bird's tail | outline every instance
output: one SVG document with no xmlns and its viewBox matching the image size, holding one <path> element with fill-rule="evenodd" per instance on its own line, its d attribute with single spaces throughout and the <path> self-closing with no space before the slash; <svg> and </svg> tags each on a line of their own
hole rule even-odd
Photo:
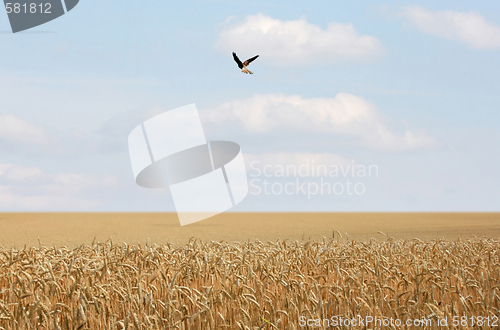
<svg viewBox="0 0 500 330">
<path fill-rule="evenodd" d="M 242 69 L 243 74 L 244 73 L 249 74 L 253 74 L 253 72 L 252 72 L 245 67 Z"/>
</svg>

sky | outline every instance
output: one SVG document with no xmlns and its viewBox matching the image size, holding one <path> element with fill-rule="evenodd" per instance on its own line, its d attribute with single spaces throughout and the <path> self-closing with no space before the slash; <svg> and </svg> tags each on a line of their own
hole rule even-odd
<svg viewBox="0 0 500 330">
<path fill-rule="evenodd" d="M 131 130 L 145 120 L 169 110 L 195 102 L 208 140 L 230 140 L 240 144 L 245 159 L 251 192 L 233 211 L 499 211 L 500 121 L 500 3 L 481 1 L 342 1 L 189 1 L 116 1 L 96 2 L 82 0 L 72 11 L 55 20 L 26 31 L 12 34 L 6 12 L 0 12 L 0 211 L 113 211 L 134 212 L 175 211 L 169 190 L 140 188 L 134 182 L 126 141 Z M 242 60 L 257 54 L 261 56 L 249 66 L 254 75 L 243 75 L 231 57 L 234 50 Z M 328 172 L 313 173 L 314 167 L 322 165 Z"/>
</svg>

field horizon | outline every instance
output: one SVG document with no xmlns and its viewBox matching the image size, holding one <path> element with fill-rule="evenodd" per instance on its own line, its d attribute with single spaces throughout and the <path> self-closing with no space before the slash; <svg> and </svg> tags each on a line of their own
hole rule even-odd
<svg viewBox="0 0 500 330">
<path fill-rule="evenodd" d="M 329 238 L 333 236 L 340 240 L 368 241 L 373 238 L 383 240 L 392 237 L 396 239 L 411 239 L 416 238 L 426 241 L 441 239 L 453 240 L 460 238 L 486 237 L 496 239 L 500 238 L 500 213 L 407 213 L 403 212 L 383 213 L 318 213 L 302 212 L 286 213 L 282 212 L 224 213 L 194 224 L 181 227 L 176 213 L 48 213 L 0 213 L 0 225 L 2 229 L 0 244 L 4 248 L 45 245 L 74 247 L 96 241 L 103 242 L 111 239 L 114 243 L 143 244 L 159 244 L 172 243 L 176 245 L 185 244 L 192 236 L 205 241 L 243 242 L 258 240 L 265 242 L 281 239 L 301 240 Z"/>
</svg>

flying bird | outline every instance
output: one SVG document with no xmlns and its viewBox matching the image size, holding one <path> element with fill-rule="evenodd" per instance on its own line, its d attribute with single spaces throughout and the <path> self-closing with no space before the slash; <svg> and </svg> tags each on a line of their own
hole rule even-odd
<svg viewBox="0 0 500 330">
<path fill-rule="evenodd" d="M 247 69 L 247 66 L 253 61 L 259 57 L 259 55 L 257 55 L 249 59 L 248 59 L 242 63 L 238 57 L 237 56 L 235 52 L 233 52 L 233 57 L 236 62 L 237 63 L 239 68 L 241 69 L 243 73 L 249 74 L 253 74 L 254 73 Z"/>
</svg>

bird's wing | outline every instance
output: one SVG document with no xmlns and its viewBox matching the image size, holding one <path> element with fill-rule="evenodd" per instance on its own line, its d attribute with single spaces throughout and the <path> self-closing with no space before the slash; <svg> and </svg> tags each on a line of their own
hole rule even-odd
<svg viewBox="0 0 500 330">
<path fill-rule="evenodd" d="M 259 57 L 259 55 L 257 55 L 251 58 L 246 60 L 243 64 L 245 66 L 249 65 L 250 63 Z"/>
<path fill-rule="evenodd" d="M 240 61 L 235 52 L 231 53 L 233 54 L 233 57 L 235 61 L 238 65 L 238 66 L 241 70 L 243 67 L 243 63 Z"/>
</svg>

